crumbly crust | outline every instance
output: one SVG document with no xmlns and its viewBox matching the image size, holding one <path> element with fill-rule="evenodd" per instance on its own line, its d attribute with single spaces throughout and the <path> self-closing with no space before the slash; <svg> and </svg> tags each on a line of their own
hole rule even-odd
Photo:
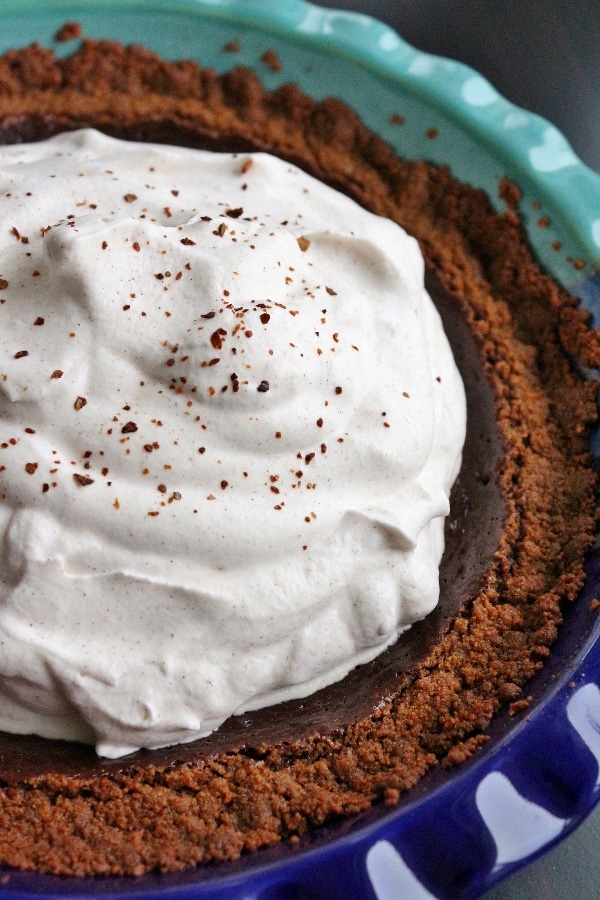
<svg viewBox="0 0 600 900">
<path fill-rule="evenodd" d="M 588 451 L 589 426 L 596 418 L 596 385 L 583 381 L 570 365 L 567 354 L 576 354 L 585 366 L 600 365 L 600 343 L 572 298 L 540 270 L 531 255 L 517 214 L 518 192 L 505 181 L 500 189 L 508 207 L 504 215 L 494 212 L 485 194 L 455 181 L 444 167 L 401 160 L 338 99 L 315 102 L 290 84 L 268 95 L 253 72 L 238 68 L 221 77 L 190 62 L 166 63 L 143 48 L 86 40 L 72 57 L 61 61 L 40 46 L 9 52 L 0 62 L 0 126 L 32 139 L 39 117 L 51 116 L 53 130 L 92 124 L 114 133 L 165 119 L 182 132 L 198 128 L 226 142 L 230 137 L 287 157 L 332 184 L 342 186 L 372 210 L 395 220 L 418 238 L 429 268 L 463 307 L 481 348 L 482 365 L 496 393 L 498 423 L 507 449 L 501 478 L 508 514 L 502 538 L 481 592 L 459 612 L 450 630 L 421 665 L 403 675 L 394 699 L 367 718 L 346 728 L 293 743 L 258 747 L 180 766 L 140 764 L 125 772 L 94 778 L 51 773 L 0 788 L 0 864 L 64 874 L 139 874 L 153 870 L 168 871 L 228 858 L 301 834 L 336 817 L 351 815 L 381 801 L 391 806 L 434 765 L 453 766 L 466 758 L 485 740 L 485 728 L 502 705 L 521 703 L 521 690 L 548 655 L 562 618 L 561 605 L 575 598 L 583 582 L 582 562 L 594 531 L 596 482 Z"/>
</svg>

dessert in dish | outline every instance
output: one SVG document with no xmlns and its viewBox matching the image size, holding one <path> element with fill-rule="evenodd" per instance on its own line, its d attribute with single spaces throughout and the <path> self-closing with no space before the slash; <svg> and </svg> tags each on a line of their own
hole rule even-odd
<svg viewBox="0 0 600 900">
<path fill-rule="evenodd" d="M 456 182 L 446 170 L 423 163 L 402 162 L 339 101 L 314 102 L 291 85 L 267 95 L 252 74 L 240 69 L 220 78 L 191 64 L 167 64 L 144 50 L 88 42 L 70 60 L 58 61 L 39 48 L 9 53 L 0 68 L 0 106 L 4 141 L 31 140 L 79 127 L 95 127 L 119 137 L 185 144 L 246 154 L 249 150 L 268 150 L 344 190 L 368 209 L 399 223 L 418 239 L 427 264 L 429 289 L 442 315 L 466 385 L 469 422 L 462 469 L 453 492 L 439 608 L 373 661 L 311 697 L 230 719 L 214 735 L 194 743 L 113 760 L 98 760 L 81 744 L 6 735 L 2 736 L 2 861 L 6 864 L 72 874 L 123 873 L 176 869 L 211 860 L 228 859 L 381 801 L 392 804 L 433 765 L 459 763 L 485 740 L 485 727 L 503 703 L 520 703 L 522 687 L 547 656 L 561 619 L 561 604 L 574 598 L 583 580 L 582 562 L 593 535 L 595 478 L 588 455 L 588 427 L 595 418 L 595 386 L 580 378 L 567 356 L 576 353 L 584 365 L 598 364 L 598 346 L 575 302 L 535 265 L 516 214 L 518 190 L 504 182 L 500 187 L 508 209 L 496 214 L 484 194 Z"/>
<path fill-rule="evenodd" d="M 0 730 L 94 742 L 100 755 L 113 756 L 204 737 L 234 714 L 310 694 L 375 656 L 438 602 L 438 571 L 450 490 L 460 466 L 465 427 L 464 391 L 435 307 L 424 290 L 424 264 L 416 242 L 391 220 L 374 216 L 355 202 L 274 156 L 226 154 L 121 141 L 84 129 L 41 142 L 0 148 L 0 185 L 12 226 L 0 238 L 4 283 L 0 320 L 3 363 L 0 417 L 5 434 L 2 472 L 0 628 Z"/>
</svg>

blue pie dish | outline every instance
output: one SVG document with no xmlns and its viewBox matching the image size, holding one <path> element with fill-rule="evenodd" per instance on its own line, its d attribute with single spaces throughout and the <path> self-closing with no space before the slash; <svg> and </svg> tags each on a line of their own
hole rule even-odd
<svg viewBox="0 0 600 900">
<path fill-rule="evenodd" d="M 66 54 L 74 45 L 53 43 L 55 33 L 67 20 L 81 22 L 85 36 L 144 44 L 169 59 L 192 58 L 220 72 L 231 67 L 232 59 L 222 48 L 231 40 L 240 44 L 235 62 L 254 68 L 269 89 L 291 80 L 316 99 L 336 94 L 352 107 L 367 125 L 408 158 L 447 164 L 456 178 L 485 190 L 495 203 L 500 179 L 507 174 L 523 189 L 523 220 L 532 246 L 543 267 L 579 298 L 597 320 L 600 316 L 600 178 L 579 161 L 562 135 L 549 123 L 508 103 L 486 80 L 464 65 L 418 52 L 387 27 L 367 16 L 319 8 L 300 0 L 80 0 L 6 0 L 0 11 L 0 52 L 36 41 Z M 9 870 L 0 871 L 0 896 L 7 898 L 41 897 L 162 898 L 181 900 L 243 897 L 258 900 L 397 898 L 476 898 L 574 830 L 600 798 L 600 622 L 589 610 L 600 589 L 600 553 L 588 560 L 586 586 L 570 609 L 546 666 L 526 687 L 532 699 L 526 716 L 514 719 L 505 712 L 496 717 L 488 732 L 490 741 L 468 761 L 452 771 L 433 770 L 392 811 L 381 807 L 313 832 L 294 845 L 279 845 L 230 863 L 208 866 L 180 873 L 129 878 L 68 878 Z M 259 59 L 271 47 L 286 64 L 282 72 L 271 71 Z"/>
</svg>

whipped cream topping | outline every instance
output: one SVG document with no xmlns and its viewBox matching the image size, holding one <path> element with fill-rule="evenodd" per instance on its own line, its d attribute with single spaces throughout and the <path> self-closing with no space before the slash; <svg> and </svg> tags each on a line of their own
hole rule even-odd
<svg viewBox="0 0 600 900">
<path fill-rule="evenodd" d="M 214 730 L 232 714 L 309 694 L 379 653 L 435 606 L 449 491 L 459 469 L 465 426 L 465 394 L 437 313 L 423 287 L 423 261 L 417 245 L 400 227 L 371 213 L 287 163 L 264 154 L 232 155 L 122 142 L 86 130 L 34 144 L 0 148 L 0 346 L 0 730 L 92 742 L 107 757 L 196 739 Z"/>
</svg>

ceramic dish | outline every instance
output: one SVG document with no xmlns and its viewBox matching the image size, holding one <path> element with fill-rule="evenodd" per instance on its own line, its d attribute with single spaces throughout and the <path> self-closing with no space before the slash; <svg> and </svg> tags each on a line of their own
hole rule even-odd
<svg viewBox="0 0 600 900">
<path fill-rule="evenodd" d="M 547 122 L 512 106 L 484 79 L 461 64 L 419 53 L 385 26 L 368 17 L 318 8 L 300 0 L 189 0 L 9 0 L 0 10 L 0 51 L 36 40 L 51 47 L 54 33 L 67 19 L 81 22 L 85 35 L 145 44 L 170 59 L 195 58 L 221 72 L 233 64 L 223 45 L 235 39 L 241 48 L 234 61 L 255 68 L 269 89 L 291 80 L 316 99 L 335 93 L 354 108 L 367 125 L 408 156 L 448 164 L 456 177 L 484 189 L 495 199 L 500 178 L 507 173 L 523 190 L 524 221 L 532 244 L 543 265 L 600 317 L 600 275 L 593 273 L 600 256 L 600 178 L 581 164 L 559 132 Z M 491 741 L 467 763 L 449 773 L 433 770 L 393 811 L 377 809 L 310 834 L 294 846 L 277 846 L 231 863 L 176 874 L 123 878 L 69 879 L 23 872 L 0 872 L 0 895 L 7 898 L 42 897 L 230 898 L 247 896 L 260 900 L 319 898 L 472 898 L 574 830 L 600 797 L 600 624 L 591 625 L 588 607 L 600 588 L 600 558 L 589 560 L 587 586 L 567 617 L 548 664 L 526 689 L 533 699 L 526 718 L 515 721 L 506 714 L 496 717 L 489 731 Z M 270 47 L 286 62 L 282 73 L 273 72 L 259 60 Z M 60 44 L 56 52 L 69 52 L 73 45 Z"/>
</svg>

